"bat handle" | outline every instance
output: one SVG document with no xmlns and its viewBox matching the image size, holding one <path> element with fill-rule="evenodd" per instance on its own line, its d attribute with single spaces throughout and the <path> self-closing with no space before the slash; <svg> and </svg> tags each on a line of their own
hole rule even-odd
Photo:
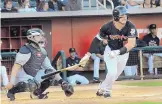
<svg viewBox="0 0 162 104">
<path fill-rule="evenodd" d="M 48 78 L 56 74 L 62 72 L 60 71 L 55 71 L 57 72 L 53 72 L 45 75 L 41 77 L 43 79 Z"/>
</svg>

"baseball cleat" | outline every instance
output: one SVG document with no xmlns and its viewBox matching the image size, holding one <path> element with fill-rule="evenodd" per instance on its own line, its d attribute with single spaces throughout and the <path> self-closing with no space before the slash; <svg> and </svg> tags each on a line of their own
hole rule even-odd
<svg viewBox="0 0 162 104">
<path fill-rule="evenodd" d="M 110 92 L 106 92 L 103 94 L 104 98 L 110 98 L 111 96 Z"/>
<path fill-rule="evenodd" d="M 96 94 L 98 96 L 103 96 L 103 90 L 99 89 Z"/>
<path fill-rule="evenodd" d="M 7 95 L 8 98 L 10 98 L 10 101 L 14 101 L 15 99 L 15 95 L 12 93 L 8 92 Z"/>
<path fill-rule="evenodd" d="M 48 98 L 47 94 L 50 92 L 45 92 L 47 93 L 38 95 L 38 98 L 41 99 L 47 99 Z"/>
<path fill-rule="evenodd" d="M 30 94 L 30 98 L 33 99 L 47 99 L 49 97 L 46 95 L 50 93 L 48 92 L 44 93 L 46 94 L 42 94 L 36 95 L 32 93 Z"/>
<path fill-rule="evenodd" d="M 93 82 L 91 83 L 100 83 L 102 82 L 98 79 L 100 78 L 93 78 Z"/>
</svg>

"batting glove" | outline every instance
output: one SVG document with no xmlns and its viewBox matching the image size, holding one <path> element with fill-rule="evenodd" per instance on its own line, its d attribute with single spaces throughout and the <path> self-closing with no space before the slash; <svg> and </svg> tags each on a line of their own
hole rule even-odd
<svg viewBox="0 0 162 104">
<path fill-rule="evenodd" d="M 110 51 L 108 54 L 110 58 L 114 58 L 118 56 L 120 53 L 120 51 L 118 50 L 113 50 L 115 51 Z"/>
</svg>

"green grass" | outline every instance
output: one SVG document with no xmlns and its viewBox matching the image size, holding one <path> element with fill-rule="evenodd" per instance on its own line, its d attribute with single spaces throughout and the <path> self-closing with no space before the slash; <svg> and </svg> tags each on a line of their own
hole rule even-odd
<svg viewBox="0 0 162 104">
<path fill-rule="evenodd" d="M 134 86 L 162 86 L 162 82 L 158 81 L 160 82 L 154 82 L 148 81 L 150 82 L 134 82 L 126 83 L 123 85 Z M 161 104 L 162 104 L 162 103 L 161 102 Z"/>
<path fill-rule="evenodd" d="M 162 104 L 162 102 L 128 102 L 130 103 L 125 102 L 123 103 L 115 103 L 118 104 Z"/>
</svg>

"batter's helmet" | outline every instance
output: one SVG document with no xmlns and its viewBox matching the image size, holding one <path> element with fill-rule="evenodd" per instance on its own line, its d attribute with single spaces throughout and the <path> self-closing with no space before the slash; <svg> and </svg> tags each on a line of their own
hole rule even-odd
<svg viewBox="0 0 162 104">
<path fill-rule="evenodd" d="M 119 17 L 123 15 L 127 15 L 128 13 L 127 9 L 123 6 L 117 6 L 113 11 L 113 17 L 115 21 L 119 21 L 120 18 Z"/>
</svg>

